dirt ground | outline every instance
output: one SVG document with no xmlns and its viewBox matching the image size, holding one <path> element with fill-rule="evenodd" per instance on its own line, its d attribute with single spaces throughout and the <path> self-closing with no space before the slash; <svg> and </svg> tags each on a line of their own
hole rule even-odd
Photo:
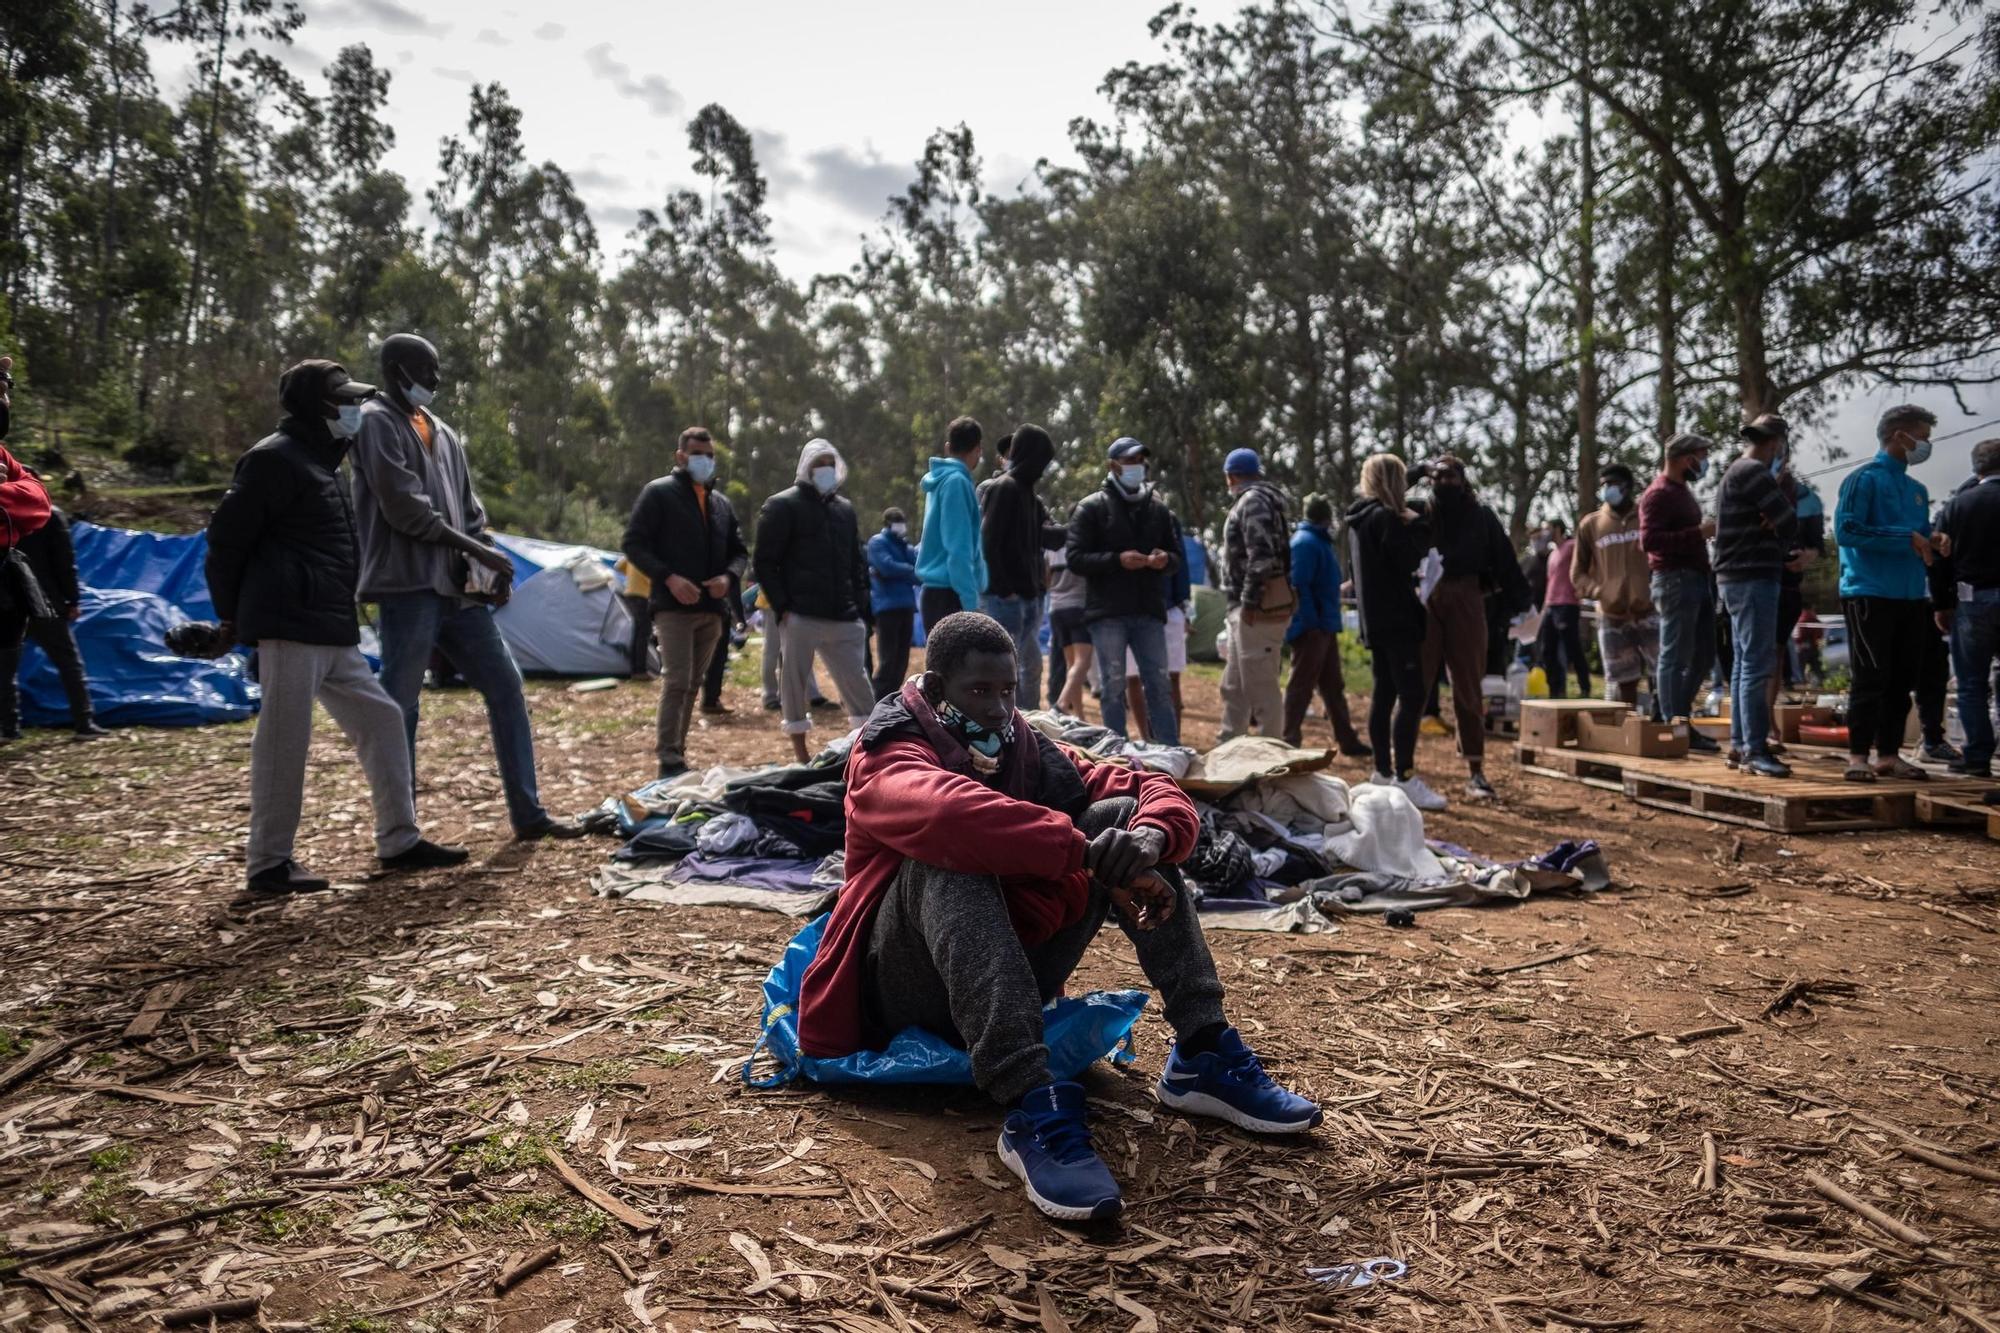
<svg viewBox="0 0 2000 1333">
<path fill-rule="evenodd" d="M 1211 932 L 1234 1017 L 1278 1074 L 1329 1110 L 1316 1133 L 1272 1142 L 1162 1112 L 1150 1095 L 1168 1033 L 1149 1013 L 1133 1070 L 1089 1075 L 1099 1146 L 1128 1189 L 1125 1221 L 1109 1230 L 1062 1230 L 1039 1218 L 991 1152 L 1001 1115 L 968 1091 L 748 1091 L 736 1075 L 757 1031 L 758 984 L 794 925 L 772 914 L 608 903 L 588 887 L 611 842 L 512 847 L 476 697 L 429 694 L 420 761 L 427 832 L 475 847 L 471 868 L 419 878 L 374 879 L 359 769 L 323 718 L 300 859 L 341 881 L 335 892 L 278 905 L 239 902 L 249 727 L 131 732 L 85 747 L 42 732 L 0 756 L 0 1329 L 197 1326 L 255 1316 L 268 1328 L 569 1330 L 1278 1329 L 2000 1329 L 1999 848 L 1970 834 L 1919 831 L 1784 838 L 1641 808 L 1603 792 L 1522 774 L 1496 745 L 1497 804 L 1437 816 L 1432 834 L 1505 858 L 1585 835 L 1606 846 L 1619 886 L 1604 895 L 1424 914 L 1410 931 L 1363 920 L 1313 937 Z M 580 811 L 650 775 L 652 686 L 580 693 L 534 685 L 543 795 L 556 810 Z M 753 690 L 736 686 L 729 719 L 702 719 L 697 758 L 776 761 L 782 742 Z M 1307 1269 L 1388 1256 L 1408 1263 L 1403 1278 L 1345 1290 L 1314 1282 Z M 1084 984 L 1144 985 L 1115 932 L 1091 952 Z M 1212 678 L 1189 679 L 1190 742 L 1213 738 L 1219 705 Z M 1428 741 L 1422 761 L 1434 775 L 1455 771 L 1448 741 Z"/>
</svg>

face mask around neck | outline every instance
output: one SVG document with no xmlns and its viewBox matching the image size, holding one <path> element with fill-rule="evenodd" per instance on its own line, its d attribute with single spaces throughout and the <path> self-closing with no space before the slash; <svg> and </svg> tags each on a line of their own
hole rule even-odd
<svg viewBox="0 0 2000 1333">
<path fill-rule="evenodd" d="M 1013 729 L 1011 721 L 997 730 L 988 729 L 972 719 L 947 701 L 939 705 L 937 712 L 940 722 L 960 737 L 974 753 L 990 760 L 997 760 L 1004 745 L 1012 741 Z"/>
</svg>

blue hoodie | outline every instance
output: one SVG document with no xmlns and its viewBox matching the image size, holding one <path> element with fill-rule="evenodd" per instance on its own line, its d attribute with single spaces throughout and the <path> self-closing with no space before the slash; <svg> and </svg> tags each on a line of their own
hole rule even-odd
<svg viewBox="0 0 2000 1333">
<path fill-rule="evenodd" d="M 1287 642 L 1293 641 L 1308 629 L 1336 633 L 1341 631 L 1340 589 L 1343 578 L 1334 542 L 1327 527 L 1302 521 L 1297 523 L 1290 543 L 1291 559 L 1291 577 L 1298 603 L 1286 635 Z"/>
<path fill-rule="evenodd" d="M 914 609 L 917 602 L 916 590 L 918 579 L 915 565 L 916 553 L 903 538 L 885 527 L 870 538 L 865 547 L 870 571 L 872 611 L 879 614 L 885 611 Z"/>
<path fill-rule="evenodd" d="M 1846 477 L 1840 489 L 1835 512 L 1835 536 L 1841 562 L 1840 596 L 1920 601 L 1928 596 L 1927 568 L 1911 544 L 1911 532 L 1931 532 L 1930 507 L 1926 487 L 1909 476 L 1906 461 L 1884 450 Z"/>
<path fill-rule="evenodd" d="M 925 500 L 917 572 L 924 587 L 955 591 L 963 610 L 978 610 L 988 579 L 981 534 L 981 516 L 974 481 L 968 467 L 957 459 L 931 457 L 927 475 L 920 481 Z"/>
</svg>

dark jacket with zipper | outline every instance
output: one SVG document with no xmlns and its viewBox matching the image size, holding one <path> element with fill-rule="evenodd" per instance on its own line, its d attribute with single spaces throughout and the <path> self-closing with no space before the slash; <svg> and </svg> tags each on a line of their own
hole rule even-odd
<svg viewBox="0 0 2000 1333">
<path fill-rule="evenodd" d="M 1447 499 L 1434 499 L 1430 511 L 1432 541 L 1440 553 L 1444 577 L 1478 577 L 1482 591 L 1498 594 L 1501 607 L 1511 618 L 1536 606 L 1536 596 L 1513 548 L 1504 525 L 1492 509 L 1467 491 Z"/>
<path fill-rule="evenodd" d="M 354 646 L 360 643 L 355 605 L 359 566 L 356 526 L 349 490 L 338 470 L 349 444 L 332 436 L 320 405 L 327 399 L 322 374 L 300 366 L 281 379 L 280 400 L 290 413 L 274 433 L 244 453 L 237 463 L 232 484 L 210 518 L 205 574 L 219 619 L 234 623 L 239 642 L 278 640 L 330 646 Z"/>
<path fill-rule="evenodd" d="M 43 527 L 21 540 L 18 545 L 53 610 L 59 615 L 66 615 L 68 609 L 80 604 L 80 587 L 71 534 L 67 517 L 61 509 L 51 506 L 49 520 Z"/>
<path fill-rule="evenodd" d="M 1430 522 L 1420 509 L 1417 521 L 1407 522 L 1375 500 L 1363 498 L 1347 510 L 1349 570 L 1356 589 L 1363 643 L 1375 649 L 1421 645 L 1427 626 L 1427 612 L 1416 591 L 1416 571 L 1432 543 Z"/>
<path fill-rule="evenodd" d="M 1103 488 L 1080 500 L 1069 523 L 1066 556 L 1068 567 L 1086 579 L 1085 621 L 1128 616 L 1145 616 L 1164 621 L 1166 616 L 1167 575 L 1185 559 L 1174 518 L 1149 488 L 1140 499 L 1129 499 L 1118 490 L 1116 481 L 1108 478 Z M 1164 571 L 1144 567 L 1134 570 L 1123 569 L 1118 556 L 1127 549 L 1147 553 L 1156 549 L 1166 552 L 1170 561 Z"/>
<path fill-rule="evenodd" d="M 764 504 L 757 525 L 754 569 L 757 582 L 776 615 L 795 613 L 811 618 L 845 621 L 872 618 L 867 562 L 853 505 L 837 492 L 823 498 L 809 482 L 801 482 L 770 497 Z"/>
<path fill-rule="evenodd" d="M 725 600 L 711 596 L 704 587 L 695 603 L 682 604 L 667 586 L 669 577 L 677 574 L 698 586 L 717 576 L 742 575 L 748 567 L 748 554 L 731 504 L 712 484 L 706 491 L 706 518 L 694 484 L 683 467 L 643 487 L 623 536 L 622 551 L 652 582 L 648 608 L 658 611 L 727 615 Z"/>
<path fill-rule="evenodd" d="M 1034 487 L 1052 460 L 1053 449 L 1031 433 L 1016 443 L 1006 472 L 982 485 L 978 491 L 982 514 L 982 545 L 988 569 L 988 596 L 1039 598 L 1047 587 L 1045 551 L 1063 547 L 1067 537 L 1067 528 L 1053 523 Z"/>
</svg>

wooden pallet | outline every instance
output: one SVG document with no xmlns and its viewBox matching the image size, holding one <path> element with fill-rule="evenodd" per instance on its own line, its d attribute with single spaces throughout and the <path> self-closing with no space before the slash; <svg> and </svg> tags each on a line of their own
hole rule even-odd
<svg viewBox="0 0 2000 1333">
<path fill-rule="evenodd" d="M 1623 766 L 1628 756 L 1570 748 L 1544 749 L 1523 745 L 1516 749 L 1516 761 L 1523 770 L 1546 776 L 1570 780 L 1589 786 L 1622 794 L 1624 790 Z"/>
<path fill-rule="evenodd" d="M 1916 796 L 1915 815 L 1921 823 L 1938 827 L 1983 830 L 1990 839 L 2000 840 L 2000 807 L 1986 805 L 1981 798 L 1984 793 L 1924 792 Z"/>
</svg>

